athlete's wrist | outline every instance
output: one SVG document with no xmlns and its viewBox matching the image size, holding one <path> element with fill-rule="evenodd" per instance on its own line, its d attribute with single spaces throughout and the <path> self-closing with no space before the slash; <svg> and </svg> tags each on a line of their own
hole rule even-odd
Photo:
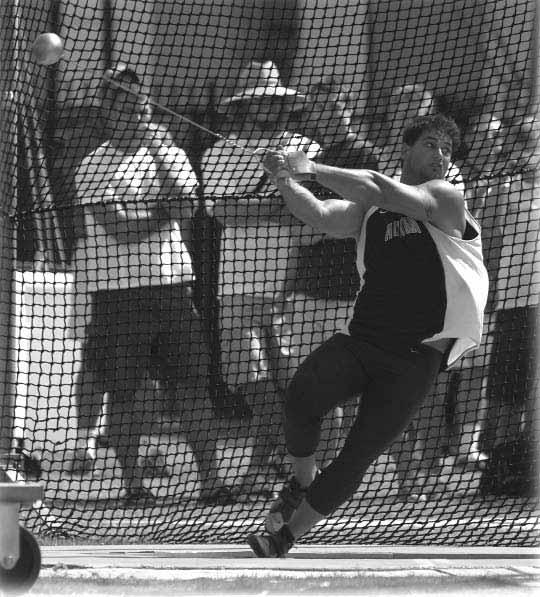
<svg viewBox="0 0 540 597">
<path fill-rule="evenodd" d="M 287 161 L 288 169 L 291 173 L 294 179 L 298 181 L 315 181 L 317 178 L 317 164 L 308 158 L 306 153 L 301 151 L 287 153 Z"/>
<path fill-rule="evenodd" d="M 278 189 L 281 187 L 286 187 L 291 186 L 294 180 L 291 174 L 288 170 L 281 170 L 274 175 L 271 179 L 273 183 Z"/>
<path fill-rule="evenodd" d="M 306 174 L 306 178 L 303 179 L 305 180 L 314 182 L 317 181 L 318 171 L 318 166 L 315 162 L 311 162 L 312 168 L 310 172 Z"/>
</svg>

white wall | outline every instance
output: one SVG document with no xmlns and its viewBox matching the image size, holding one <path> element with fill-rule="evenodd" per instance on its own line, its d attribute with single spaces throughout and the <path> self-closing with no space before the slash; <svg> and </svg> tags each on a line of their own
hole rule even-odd
<svg viewBox="0 0 540 597">
<path fill-rule="evenodd" d="M 12 342 L 10 360 L 14 365 L 15 388 L 14 437 L 30 439 L 27 446 L 37 450 L 50 449 L 57 444 L 62 444 L 75 437 L 77 428 L 75 407 L 72 398 L 72 385 L 77 362 L 81 359 L 77 347 L 66 326 L 68 312 L 74 299 L 73 282 L 69 274 L 46 272 L 16 271 L 14 275 Z"/>
</svg>

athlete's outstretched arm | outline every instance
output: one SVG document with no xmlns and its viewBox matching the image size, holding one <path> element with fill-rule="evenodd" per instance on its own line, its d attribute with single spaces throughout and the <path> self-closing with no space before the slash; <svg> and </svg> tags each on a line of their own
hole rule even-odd
<svg viewBox="0 0 540 597">
<path fill-rule="evenodd" d="M 306 188 L 289 176 L 274 179 L 274 183 L 281 194 L 290 212 L 300 220 L 318 231 L 334 237 L 356 237 L 359 232 L 365 212 L 365 204 L 361 201 L 350 201 L 343 199 L 331 199 L 321 200 Z"/>
<path fill-rule="evenodd" d="M 345 169 L 315 163 L 300 155 L 300 165 L 292 164 L 285 152 L 268 152 L 263 161 L 263 165 L 278 184 L 285 184 L 279 180 L 287 181 L 289 177 L 301 180 L 316 178 L 317 182 L 338 194 L 346 200 L 356 205 L 362 204 L 364 211 L 371 206 L 375 206 L 411 217 L 418 220 L 430 222 L 448 233 L 461 235 L 465 224 L 465 204 L 463 195 L 451 184 L 443 180 L 434 180 L 418 185 L 405 184 L 375 171 Z"/>
</svg>

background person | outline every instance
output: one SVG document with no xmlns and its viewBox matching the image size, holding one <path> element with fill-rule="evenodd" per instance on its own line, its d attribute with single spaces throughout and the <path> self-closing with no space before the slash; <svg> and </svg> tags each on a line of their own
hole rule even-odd
<svg viewBox="0 0 540 597">
<path fill-rule="evenodd" d="M 498 195 L 495 208 L 490 210 L 494 228 L 497 232 L 495 249 L 498 260 L 491 297 L 495 313 L 489 334 L 492 345 L 487 371 L 486 390 L 487 413 L 479 444 L 490 455 L 503 444 L 513 442 L 520 436 L 532 454 L 537 453 L 539 424 L 537 397 L 538 389 L 534 383 L 537 360 L 535 338 L 538 322 L 538 292 L 533 291 L 538 282 L 538 250 L 539 224 L 538 173 L 534 166 L 538 163 L 538 134 L 525 117 L 523 124 L 511 123 L 504 138 L 507 173 L 503 178 L 505 187 Z"/>
<path fill-rule="evenodd" d="M 441 460 L 446 454 L 451 433 L 447 419 L 447 389 L 451 373 L 444 372 L 402 436 L 390 446 L 388 452 L 395 464 L 398 489 L 397 498 L 408 501 L 425 501 L 430 490 L 429 480 L 441 472 Z M 415 82 L 393 87 L 385 103 L 385 117 L 381 128 L 382 134 L 377 144 L 380 148 L 380 157 L 381 171 L 386 175 L 399 178 L 401 174 L 402 158 L 400 145 L 395 142 L 395 128 L 403 122 L 405 127 L 417 117 L 440 113 L 438 100 L 427 85 Z M 446 174 L 446 179 L 454 184 L 459 191 L 465 192 L 462 176 L 456 164 L 452 162 Z M 454 157 L 458 152 L 459 148 L 454 148 Z"/>
<path fill-rule="evenodd" d="M 480 450 L 479 441 L 487 411 L 485 403 L 488 342 L 484 342 L 478 350 L 462 359 L 460 367 L 441 372 L 433 391 L 418 412 L 403 438 L 392 444 L 390 452 L 395 462 L 399 486 L 398 496 L 409 501 L 423 501 L 445 489 L 448 476 L 455 467 L 483 468 L 488 456 Z M 503 164 L 502 149 L 501 121 L 488 112 L 471 116 L 464 130 L 461 153 L 465 156 L 449 173 L 450 180 L 456 180 L 452 173 L 458 172 L 463 184 L 466 202 L 472 214 L 479 222 L 483 231 L 482 238 L 483 258 L 491 281 L 487 301 L 487 311 L 493 309 L 493 280 L 498 267 L 499 235 L 493 219 L 499 194 L 505 192 L 504 178 L 494 174 Z M 469 482 L 457 490 L 470 491 L 474 487 Z M 484 319 L 484 333 L 489 326 L 489 315 Z"/>
<path fill-rule="evenodd" d="M 370 170 L 349 170 L 317 164 L 305 158 L 291 163 L 284 152 L 268 152 L 263 163 L 292 212 L 315 228 L 358 238 L 358 265 L 363 281 L 347 330 L 326 341 L 303 362 L 288 387 L 286 399 L 285 435 L 294 473 L 282 496 L 272 505 L 266 520 L 267 533 L 248 536 L 249 545 L 259 557 L 283 556 L 297 540 L 352 495 L 370 464 L 402 433 L 431 388 L 441 366 L 451 365 L 465 352 L 480 345 L 488 278 L 482 260 L 480 230 L 466 209 L 463 195 L 445 179 L 454 150 L 459 144 L 459 130 L 453 121 L 440 115 L 417 118 L 403 133 L 403 164 L 400 182 Z M 362 392 L 362 398 L 357 416 L 341 452 L 331 464 L 319 472 L 314 454 L 320 435 L 321 417 L 332 407 Z M 293 177 L 303 180 L 314 179 L 342 197 L 321 202 Z"/>
<path fill-rule="evenodd" d="M 84 212 L 86 233 L 78 242 L 71 262 L 75 273 L 76 303 L 76 331 L 85 338 L 80 372 L 76 381 L 80 412 L 88 408 L 83 380 L 89 372 L 97 385 L 91 396 L 108 394 L 108 413 L 101 412 L 94 430 L 99 435 L 106 431 L 122 468 L 126 505 L 149 504 L 155 498 L 143 483 L 143 471 L 138 462 L 141 435 L 156 417 L 151 404 L 145 404 L 138 391 L 147 375 L 158 379 L 170 402 L 176 404 L 180 392 L 182 400 L 193 401 L 200 406 L 199 414 L 185 414 L 182 421 L 188 441 L 193 449 L 202 481 L 201 498 L 211 500 L 220 492 L 215 445 L 211 432 L 212 412 L 203 405 L 208 383 L 208 352 L 203 339 L 200 319 L 192 301 L 193 276 L 190 253 L 184 236 L 191 216 L 193 195 L 197 182 L 185 153 L 175 146 L 166 130 L 152 123 L 149 105 L 136 72 L 122 65 L 114 71 L 110 80 L 129 87 L 129 91 L 107 84 L 105 101 L 109 138 L 81 162 L 75 177 L 79 204 Z M 109 418 L 108 429 L 104 430 L 104 414 Z"/>
<path fill-rule="evenodd" d="M 336 79 L 330 76 L 325 76 L 313 82 L 309 87 L 303 115 L 303 131 L 320 145 L 321 149 L 316 158 L 317 162 L 340 167 L 379 169 L 378 149 L 352 128 L 352 119 L 351 96 Z M 299 276 L 294 280 L 295 290 L 303 290 L 311 296 L 326 298 L 353 299 L 358 288 L 358 278 L 354 264 L 355 256 L 354 240 L 350 239 L 337 239 L 326 236 L 319 241 L 309 246 L 300 247 L 300 271 L 308 273 L 303 278 Z M 309 188 L 321 198 L 328 197 L 328 191 L 319 185 L 310 183 Z"/>
<path fill-rule="evenodd" d="M 316 161 L 329 165 L 347 168 L 366 168 L 377 170 L 379 166 L 378 150 L 369 140 L 354 130 L 352 125 L 353 113 L 351 95 L 338 80 L 331 76 L 326 76 L 313 81 L 308 88 L 304 114 L 304 127 L 305 133 L 319 143 L 321 150 Z"/>
<path fill-rule="evenodd" d="M 268 459 L 274 450 L 278 450 L 278 471 L 280 464 L 283 392 L 299 361 L 299 352 L 293 341 L 292 321 L 293 296 L 290 291 L 290 282 L 296 277 L 300 244 L 314 242 L 313 231 L 291 216 L 280 197 L 273 192 L 267 176 L 261 168 L 259 156 L 253 154 L 255 150 L 283 147 L 290 151 L 301 150 L 314 158 L 321 149 L 317 143 L 288 129 L 293 112 L 302 109 L 305 98 L 281 83 L 276 66 L 271 62 L 252 62 L 241 71 L 234 94 L 221 100 L 218 108 L 227 122 L 222 131 L 236 146 L 221 139 L 204 153 L 201 166 L 204 191 L 209 210 L 222 225 L 218 294 L 221 308 L 220 327 L 224 376 L 231 390 L 244 396 L 251 412 L 251 424 L 248 436 L 255 438 L 250 467 L 235 491 L 239 496 L 271 492 L 278 477 L 268 468 Z"/>
<path fill-rule="evenodd" d="M 322 147 L 314 160 L 318 162 L 333 166 L 379 170 L 379 151 L 366 137 L 353 129 L 353 96 L 335 76 L 324 76 L 312 81 L 308 89 L 302 122 L 304 132 Z M 322 320 L 326 319 L 321 304 L 325 310 L 335 308 L 345 311 L 344 303 L 352 303 L 358 290 L 359 282 L 355 264 L 356 254 L 354 238 L 334 238 L 326 235 L 315 244 L 300 246 L 299 275 L 294 278 L 292 288 L 297 293 L 302 293 L 317 300 L 317 309 L 322 315 Z M 352 401 L 334 410 L 334 418 L 342 418 L 344 427 L 352 424 L 359 401 Z M 321 323 L 326 338 L 336 332 L 336 322 L 330 320 Z M 310 181 L 309 188 L 320 198 L 328 197 L 328 190 Z"/>
<path fill-rule="evenodd" d="M 495 286 L 495 312 L 488 334 L 491 351 L 487 373 L 486 402 L 486 415 L 479 442 L 480 449 L 489 457 L 479 486 L 482 495 L 533 497 L 538 496 L 538 473 L 536 461 L 540 444 L 540 418 L 538 412 L 538 358 L 536 338 L 539 318 L 538 293 L 531 290 L 538 286 L 538 245 L 540 222 L 537 175 L 533 169 L 511 173 L 509 187 L 498 214 L 502 228 L 500 265 Z"/>
<path fill-rule="evenodd" d="M 506 203 L 505 196 L 508 192 L 508 177 L 500 174 L 504 163 L 504 138 L 502 121 L 489 111 L 471 115 L 463 136 L 465 156 L 460 166 L 465 182 L 465 197 L 472 214 L 477 218 L 483 229 L 483 254 L 490 281 L 487 302 L 487 310 L 492 312 L 494 304 L 494 284 L 500 264 L 502 222 L 495 216 L 500 210 L 500 206 Z M 451 372 L 449 383 L 450 392 L 447 396 L 447 409 L 451 414 L 451 431 L 449 439 L 449 455 L 443 460 L 446 464 L 470 465 L 474 467 L 484 467 L 488 455 L 480 449 L 480 439 L 487 414 L 486 391 L 487 366 L 490 357 L 486 351 L 490 343 L 485 343 L 482 349 L 464 358 L 461 367 Z"/>
</svg>

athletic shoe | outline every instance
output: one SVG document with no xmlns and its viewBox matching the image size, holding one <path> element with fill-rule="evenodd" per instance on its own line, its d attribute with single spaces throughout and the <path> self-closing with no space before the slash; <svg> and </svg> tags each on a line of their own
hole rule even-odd
<svg viewBox="0 0 540 597">
<path fill-rule="evenodd" d="M 290 519 L 292 515 L 304 498 L 307 492 L 307 488 L 302 488 L 294 476 L 285 483 L 277 498 L 271 506 L 269 512 L 266 517 L 265 524 L 266 530 L 270 533 L 277 533 Z"/>
<path fill-rule="evenodd" d="M 260 558 L 284 557 L 292 547 L 294 543 L 294 539 L 287 525 L 283 525 L 277 533 L 264 533 L 260 535 L 252 534 L 248 536 L 247 541 L 255 555 Z"/>
</svg>

